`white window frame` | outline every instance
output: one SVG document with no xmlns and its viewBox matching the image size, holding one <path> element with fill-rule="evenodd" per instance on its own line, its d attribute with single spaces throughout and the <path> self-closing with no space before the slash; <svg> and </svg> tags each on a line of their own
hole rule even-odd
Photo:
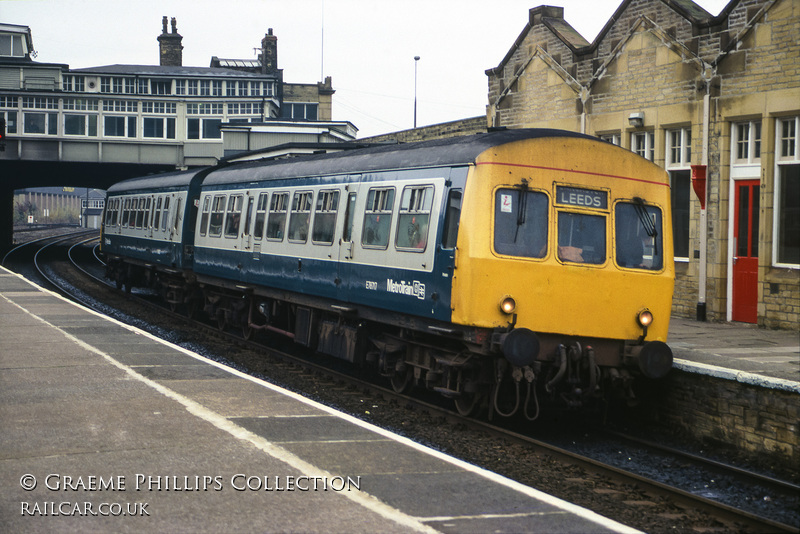
<svg viewBox="0 0 800 534">
<path fill-rule="evenodd" d="M 652 131 L 631 132 L 630 137 L 630 150 L 639 155 L 652 162 L 654 159 L 655 133 Z M 644 139 L 644 147 L 640 150 L 638 146 L 638 139 Z"/>
<path fill-rule="evenodd" d="M 800 264 L 779 263 L 778 254 L 779 250 L 780 214 L 781 166 L 787 165 L 800 165 L 800 116 L 780 117 L 776 119 L 775 132 L 775 159 L 773 204 L 772 263 L 775 267 L 800 270 Z M 794 123 L 794 133 L 793 144 L 789 154 L 783 155 L 784 124 L 793 121 Z"/>
<path fill-rule="evenodd" d="M 666 169 L 670 177 L 670 188 L 673 189 L 672 174 L 668 171 L 686 171 L 691 169 L 691 127 L 666 130 L 665 149 L 665 157 Z M 686 257 L 675 255 L 674 261 L 686 263 L 690 261 L 688 254 Z M 691 232 L 690 230 L 689 241 L 689 253 L 691 250 Z M 691 205 L 691 182 L 689 188 L 690 207 Z M 678 155 L 676 160 L 674 154 L 677 149 Z M 674 209 L 671 216 L 675 217 Z"/>
</svg>

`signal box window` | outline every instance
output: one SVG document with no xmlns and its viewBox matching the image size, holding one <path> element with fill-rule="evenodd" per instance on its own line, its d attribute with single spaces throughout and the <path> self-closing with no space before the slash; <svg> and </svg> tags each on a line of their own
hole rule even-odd
<svg viewBox="0 0 800 534">
<path fill-rule="evenodd" d="M 288 204 L 288 193 L 280 193 L 272 195 L 267 225 L 266 235 L 268 239 L 278 240 L 282 240 L 284 236 L 287 212 Z"/>
<path fill-rule="evenodd" d="M 558 257 L 561 261 L 577 263 L 596 264 L 603 264 L 606 259 L 606 218 L 603 216 L 582 214 L 569 212 L 559 212 L 558 217 Z"/>
<path fill-rule="evenodd" d="M 290 241 L 306 243 L 308 236 L 309 222 L 312 205 L 312 192 L 295 192 L 293 197 L 291 214 L 289 224 L 288 239 Z"/>
<path fill-rule="evenodd" d="M 642 203 L 618 203 L 615 208 L 615 251 L 617 264 L 622 267 L 653 270 L 660 270 L 663 265 L 662 224 L 662 212 L 658 207 L 646 206 Z"/>
<path fill-rule="evenodd" d="M 527 191 L 520 189 L 499 189 L 496 195 L 495 207 L 494 246 L 497 253 L 523 257 L 542 258 L 546 255 L 547 249 L 548 214 L 548 198 L 544 193 Z"/>
<path fill-rule="evenodd" d="M 332 244 L 333 240 L 338 207 L 339 191 L 320 191 L 318 195 L 314 220 L 314 226 L 312 236 L 312 241 L 321 244 Z"/>
<path fill-rule="evenodd" d="M 429 186 L 419 187 L 405 187 L 402 194 L 397 226 L 396 243 L 397 248 L 421 251 L 426 248 L 429 225 L 430 214 L 434 193 L 433 187 Z"/>
<path fill-rule="evenodd" d="M 362 245 L 371 248 L 387 248 L 390 235 L 394 195 L 395 192 L 393 188 L 376 188 L 370 190 L 368 195 L 364 221 L 364 228 L 362 236 Z"/>
<path fill-rule="evenodd" d="M 218 195 L 214 197 L 212 207 L 208 235 L 216 238 L 222 234 L 222 228 L 226 197 L 223 195 Z"/>
<path fill-rule="evenodd" d="M 228 200 L 225 228 L 225 237 L 229 237 L 234 238 L 238 236 L 241 220 L 241 216 L 243 203 L 243 199 L 242 195 L 232 195 Z"/>
</svg>

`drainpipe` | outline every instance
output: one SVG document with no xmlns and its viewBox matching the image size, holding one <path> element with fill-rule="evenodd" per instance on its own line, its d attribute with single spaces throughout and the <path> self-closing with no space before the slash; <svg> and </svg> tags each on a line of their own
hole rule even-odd
<svg viewBox="0 0 800 534">
<path fill-rule="evenodd" d="M 701 199 L 700 226 L 699 288 L 696 317 L 698 321 L 706 321 L 706 295 L 707 273 L 707 251 L 708 225 L 707 221 L 708 193 L 709 186 L 707 177 L 707 183 L 703 193 L 705 198 Z M 713 76 L 713 70 L 707 66 L 703 71 L 702 76 L 705 83 L 706 92 L 703 98 L 703 121 L 702 142 L 701 163 L 709 176 L 708 166 L 710 107 L 710 98 L 711 80 Z"/>
</svg>

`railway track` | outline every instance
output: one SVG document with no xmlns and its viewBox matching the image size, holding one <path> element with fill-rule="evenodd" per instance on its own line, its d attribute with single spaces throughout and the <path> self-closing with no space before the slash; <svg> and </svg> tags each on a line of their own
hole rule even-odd
<svg viewBox="0 0 800 534">
<path fill-rule="evenodd" d="M 305 385 L 289 386 L 362 417 L 419 440 L 532 486 L 551 493 L 648 532 L 663 531 L 652 524 L 665 526 L 664 531 L 678 532 L 691 528 L 720 529 L 727 532 L 797 532 L 798 527 L 720 502 L 691 490 L 671 485 L 528 435 L 482 421 L 463 417 L 438 403 L 408 397 L 347 372 L 336 370 L 311 360 L 310 354 L 297 354 L 296 347 L 280 348 L 267 346 L 220 329 L 219 325 L 195 322 L 154 302 L 152 294 L 126 295 L 98 277 L 97 269 L 79 267 L 88 255 L 85 249 L 97 236 L 51 237 L 40 242 L 41 250 L 34 255 L 34 263 L 58 262 L 59 268 L 39 265 L 43 277 L 51 279 L 61 292 L 72 292 L 69 287 L 83 285 L 77 300 L 98 310 L 96 292 L 111 292 L 111 307 L 125 302 L 157 312 L 191 329 L 202 328 L 202 337 L 216 341 L 217 349 L 231 364 L 263 376 L 273 382 Z M 570 467 L 559 492 L 541 484 L 542 465 L 560 461 Z M 70 241 L 75 241 L 66 254 L 75 273 L 63 273 L 65 259 L 56 259 L 43 251 Z M 724 470 L 734 472 L 726 475 L 737 481 L 762 476 L 713 462 L 714 474 Z M 768 484 L 777 491 L 798 493 L 798 486 L 786 481 L 766 480 L 761 477 L 758 484 Z M 499 449 L 509 457 L 502 461 L 488 461 L 483 458 Z M 444 429 L 444 436 L 433 437 L 422 420 Z M 458 441 L 483 442 L 485 450 L 465 449 Z M 654 521 L 635 520 L 649 513 L 657 517 Z M 397 416 L 383 417 L 384 412 L 400 411 L 399 423 Z M 709 463 L 706 459 L 695 455 L 691 460 L 696 463 Z M 655 447 L 654 443 L 638 443 L 637 447 Z M 627 436 L 615 435 L 631 444 L 634 440 Z M 523 455 L 529 468 L 519 468 Z M 88 284 L 79 278 L 92 279 Z M 91 254 L 99 261 L 95 250 Z M 197 337 L 196 332 L 185 337 Z M 58 277 L 50 274 L 58 270 Z M 168 325 L 165 330 L 175 332 Z M 591 497 L 579 497 L 588 493 Z"/>
</svg>

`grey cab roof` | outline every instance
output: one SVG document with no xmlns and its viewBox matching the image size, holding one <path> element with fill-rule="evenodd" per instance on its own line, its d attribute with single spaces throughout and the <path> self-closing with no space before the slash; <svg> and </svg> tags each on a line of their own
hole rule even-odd
<svg viewBox="0 0 800 534">
<path fill-rule="evenodd" d="M 527 139 L 551 137 L 564 137 L 583 138 L 601 142 L 595 137 L 562 130 L 546 129 L 508 129 L 473 135 L 432 140 L 423 142 L 380 145 L 337 152 L 270 161 L 250 161 L 223 165 L 209 173 L 203 182 L 203 186 L 209 186 L 292 178 L 313 177 L 327 175 L 375 172 L 392 170 L 467 165 L 472 164 L 479 155 L 492 147 Z"/>
</svg>

